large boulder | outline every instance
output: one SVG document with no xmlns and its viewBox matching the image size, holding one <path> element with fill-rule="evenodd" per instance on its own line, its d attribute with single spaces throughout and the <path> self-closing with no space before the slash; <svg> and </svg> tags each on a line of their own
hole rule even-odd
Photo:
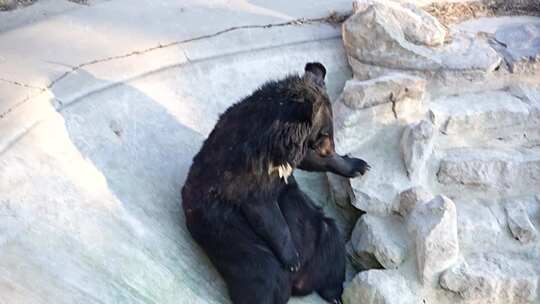
<svg viewBox="0 0 540 304">
<path fill-rule="evenodd" d="M 355 63 L 399 70 L 427 71 L 452 70 L 476 70 L 486 72 L 492 71 L 501 64 L 501 56 L 490 46 L 488 42 L 473 35 L 468 35 L 464 33 L 455 33 L 451 43 L 440 46 L 445 40 L 447 33 L 443 26 L 433 17 L 411 4 L 403 5 L 395 2 L 385 1 L 362 0 L 356 2 L 354 14 L 343 24 L 342 33 L 345 47 L 353 70 L 358 77 L 364 79 L 365 69 Z"/>
<path fill-rule="evenodd" d="M 432 198 L 432 195 L 427 192 L 422 186 L 417 186 L 407 189 L 400 193 L 399 202 L 397 211 L 401 216 L 406 217 L 415 209 L 417 205 L 427 202 Z"/>
<path fill-rule="evenodd" d="M 440 272 L 451 266 L 457 261 L 459 252 L 459 245 L 457 231 L 456 207 L 452 200 L 442 195 L 438 195 L 428 203 L 418 205 L 412 212 L 408 220 L 408 230 L 414 239 L 416 250 L 416 256 L 419 280 L 425 284 L 433 281 Z"/>
<path fill-rule="evenodd" d="M 375 195 L 371 195 L 366 193 L 361 190 L 361 187 L 356 187 L 353 190 L 352 205 L 359 210 L 373 214 L 384 215 L 388 215 L 392 213 L 395 208 L 393 202 L 393 201 L 382 199 Z M 394 189 L 390 188 L 388 190 L 393 192 Z M 391 187 L 391 184 L 386 186 Z M 381 186 L 384 187 L 384 185 Z"/>
<path fill-rule="evenodd" d="M 530 264 L 522 260 L 510 258 L 495 254 L 474 255 L 466 261 L 449 269 L 442 274 L 440 280 L 440 285 L 445 289 L 457 294 L 463 303 L 499 303 L 512 304 L 533 303 L 537 297 L 537 292 L 538 276 L 531 268 Z"/>
<path fill-rule="evenodd" d="M 443 44 L 447 32 L 434 17 L 394 2 L 382 1 L 368 1 L 355 1 L 354 15 L 343 24 L 343 38 L 345 47 L 349 55 L 364 62 L 369 62 L 377 65 L 389 67 L 426 68 L 433 68 L 440 67 L 440 63 L 433 59 L 430 49 L 425 46 Z"/>
<path fill-rule="evenodd" d="M 411 42 L 418 45 L 435 46 L 439 46 L 443 44 L 447 33 L 445 28 L 436 18 L 422 10 L 412 3 L 402 5 L 396 2 L 392 2 L 377 0 L 357 0 L 353 2 L 353 13 L 359 13 L 363 12 L 375 6 L 380 11 L 384 12 L 387 19 L 398 23 L 407 41 Z"/>
<path fill-rule="evenodd" d="M 407 282 L 398 271 L 390 270 L 370 270 L 359 273 L 346 287 L 342 297 L 345 304 L 354 304 L 358 303 L 367 304 L 418 304 L 418 298 L 411 290 Z"/>
<path fill-rule="evenodd" d="M 376 260 L 378 264 L 387 269 L 395 269 L 403 262 L 407 254 L 407 248 L 406 235 L 403 234 L 403 225 L 397 216 L 380 217 L 369 214 L 364 214 L 357 222 L 351 236 L 350 245 L 351 250 L 350 255 L 356 263 L 359 269 L 364 269 L 373 268 L 372 265 L 377 265 L 373 262 Z"/>
</svg>

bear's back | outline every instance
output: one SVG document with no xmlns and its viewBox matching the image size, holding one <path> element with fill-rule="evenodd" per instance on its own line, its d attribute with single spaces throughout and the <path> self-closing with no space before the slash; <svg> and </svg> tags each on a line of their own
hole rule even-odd
<svg viewBox="0 0 540 304">
<path fill-rule="evenodd" d="M 292 104 L 293 92 L 301 81 L 299 75 L 293 75 L 279 81 L 271 81 L 265 84 L 248 96 L 231 106 L 219 117 L 218 121 L 203 144 L 199 152 L 194 157 L 183 191 L 183 196 L 187 195 L 187 192 L 197 192 L 190 195 L 202 200 L 212 188 L 219 192 L 224 185 L 235 184 L 241 189 L 245 190 L 251 185 L 256 184 L 257 177 L 253 169 L 253 163 L 258 161 L 251 156 L 261 154 L 266 145 L 262 144 L 263 135 L 276 121 L 283 120 L 288 114 L 287 109 Z"/>
</svg>

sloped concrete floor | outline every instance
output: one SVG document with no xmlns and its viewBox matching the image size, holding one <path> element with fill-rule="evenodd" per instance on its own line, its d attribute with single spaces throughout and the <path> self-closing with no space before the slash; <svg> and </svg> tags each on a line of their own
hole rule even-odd
<svg viewBox="0 0 540 304">
<path fill-rule="evenodd" d="M 211 1 L 207 0 L 165 1 L 140 0 L 90 1 L 90 6 L 80 6 L 67 1 L 43 0 L 32 6 L 12 12 L 0 12 L 0 303 L 229 303 L 223 283 L 202 253 L 191 240 L 185 229 L 180 204 L 180 190 L 193 156 L 221 113 L 230 105 L 267 80 L 302 70 L 306 61 L 320 61 L 328 67 L 328 84 L 331 95 L 336 96 L 350 75 L 342 47 L 339 28 L 319 21 L 299 22 L 293 20 L 324 17 L 332 10 L 347 11 L 350 1 Z M 302 187 L 323 206 L 328 204 L 326 184 L 319 175 L 299 172 Z M 290 301 L 296 303 L 323 303 L 317 296 Z"/>
</svg>

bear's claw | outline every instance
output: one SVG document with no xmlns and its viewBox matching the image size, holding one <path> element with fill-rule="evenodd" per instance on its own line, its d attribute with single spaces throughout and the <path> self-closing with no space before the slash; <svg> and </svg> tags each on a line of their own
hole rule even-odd
<svg viewBox="0 0 540 304">
<path fill-rule="evenodd" d="M 348 163 L 350 167 L 350 173 L 347 175 L 352 178 L 364 175 L 365 174 L 371 169 L 371 166 L 365 161 L 361 159 L 357 158 L 351 157 L 347 155 L 343 157 Z"/>
<path fill-rule="evenodd" d="M 296 272 L 300 269 L 301 265 L 300 257 L 297 251 L 295 254 L 295 257 L 290 260 L 286 262 L 284 266 L 291 272 Z"/>
</svg>

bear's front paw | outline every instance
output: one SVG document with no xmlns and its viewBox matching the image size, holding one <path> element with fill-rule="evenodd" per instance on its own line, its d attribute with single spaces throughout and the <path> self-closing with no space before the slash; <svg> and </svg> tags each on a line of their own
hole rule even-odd
<svg viewBox="0 0 540 304">
<path fill-rule="evenodd" d="M 343 157 L 348 163 L 350 167 L 348 174 L 347 174 L 349 178 L 352 178 L 364 175 L 365 173 L 371 169 L 371 167 L 368 163 L 361 159 L 357 158 L 352 158 L 347 155 Z"/>
<path fill-rule="evenodd" d="M 285 259 L 284 264 L 285 268 L 291 272 L 297 272 L 300 268 L 301 263 L 300 261 L 300 257 L 298 253 L 299 252 L 293 251 L 295 252 L 291 254 L 289 258 Z"/>
</svg>

